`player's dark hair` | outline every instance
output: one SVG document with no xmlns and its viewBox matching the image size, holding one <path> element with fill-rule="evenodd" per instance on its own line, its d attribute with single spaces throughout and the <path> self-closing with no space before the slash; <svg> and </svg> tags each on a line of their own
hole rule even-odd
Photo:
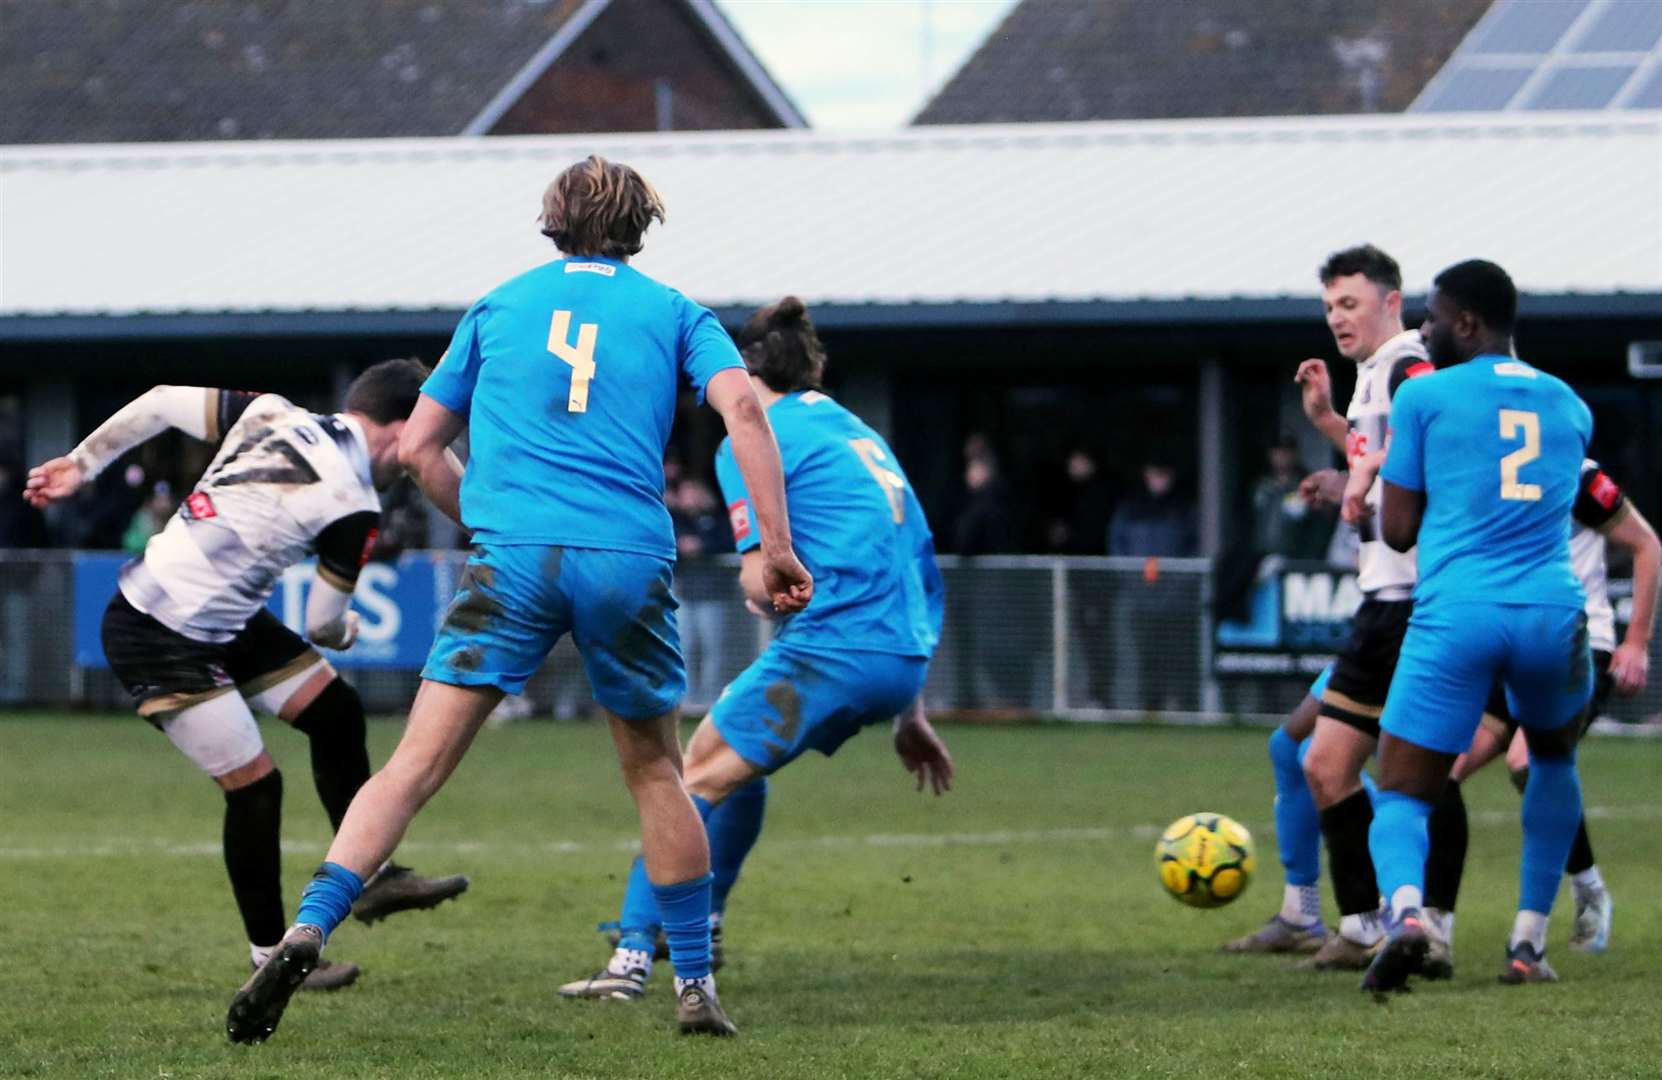
<svg viewBox="0 0 1662 1080">
<path fill-rule="evenodd" d="M 1321 283 L 1326 286 L 1339 278 L 1360 274 L 1378 286 L 1389 291 L 1400 291 L 1402 286 L 1401 270 L 1396 260 L 1371 243 L 1336 251 L 1323 263 L 1318 272 Z"/>
<path fill-rule="evenodd" d="M 1446 268 L 1434 278 L 1433 285 L 1459 309 L 1477 314 L 1491 331 L 1510 333 L 1516 322 L 1518 295 L 1515 285 L 1507 273 L 1498 265 L 1485 260 L 1468 260 Z"/>
<path fill-rule="evenodd" d="M 594 154 L 562 171 L 544 192 L 541 233 L 553 240 L 558 249 L 569 256 L 627 258 L 643 249 L 643 235 L 653 219 L 665 222 L 665 205 L 651 185 L 634 169 Z"/>
<path fill-rule="evenodd" d="M 378 423 L 385 424 L 408 419 L 416 404 L 422 386 L 430 372 L 419 360 L 405 358 L 387 360 L 371 365 L 348 386 L 343 405 L 345 411 L 359 413 Z"/>
<path fill-rule="evenodd" d="M 777 302 L 757 309 L 737 335 L 737 341 L 748 371 L 777 393 L 788 393 L 811 389 L 821 389 L 827 357 L 804 303 L 796 296 L 787 296 Z"/>
</svg>

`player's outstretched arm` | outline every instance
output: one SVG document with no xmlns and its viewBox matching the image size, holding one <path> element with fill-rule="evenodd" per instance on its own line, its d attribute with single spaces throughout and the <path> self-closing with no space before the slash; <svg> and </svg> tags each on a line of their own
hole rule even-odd
<svg viewBox="0 0 1662 1080">
<path fill-rule="evenodd" d="M 68 498 L 126 452 L 172 427 L 203 441 L 210 437 L 219 391 L 207 388 L 157 385 L 116 412 L 66 456 L 53 459 L 31 469 L 25 488 L 24 499 L 37 508 Z"/>
<path fill-rule="evenodd" d="M 1658 580 L 1662 570 L 1662 544 L 1650 524 L 1629 501 L 1623 511 L 1602 530 L 1606 538 L 1629 551 L 1633 560 L 1633 609 L 1624 638 L 1612 655 L 1610 670 L 1615 690 L 1625 696 L 1642 693 L 1648 680 L 1648 651 L 1656 617 Z"/>
<path fill-rule="evenodd" d="M 936 796 L 949 791 L 955 772 L 953 761 L 945 745 L 928 721 L 921 693 L 907 711 L 897 716 L 894 727 L 894 746 L 903 766 L 916 777 L 916 790 L 922 791 L 926 781 Z"/>
<path fill-rule="evenodd" d="M 783 614 L 792 614 L 805 608 L 813 593 L 812 577 L 794 553 L 786 507 L 782 468 L 773 432 L 746 372 L 741 367 L 719 370 L 705 386 L 706 399 L 724 419 L 734 458 L 750 496 L 752 509 L 760 535 L 764 583 L 772 608 Z"/>
<path fill-rule="evenodd" d="M 1324 360 L 1312 358 L 1301 363 L 1295 375 L 1295 383 L 1300 386 L 1302 407 L 1308 419 L 1341 452 L 1345 452 L 1349 428 L 1346 418 L 1338 414 L 1332 404 L 1331 378 Z"/>
<path fill-rule="evenodd" d="M 459 488 L 463 470 L 459 461 L 449 448 L 466 427 L 466 418 L 423 393 L 419 396 L 414 410 L 406 423 L 399 441 L 399 462 L 428 499 L 442 512 L 460 525 Z"/>
</svg>

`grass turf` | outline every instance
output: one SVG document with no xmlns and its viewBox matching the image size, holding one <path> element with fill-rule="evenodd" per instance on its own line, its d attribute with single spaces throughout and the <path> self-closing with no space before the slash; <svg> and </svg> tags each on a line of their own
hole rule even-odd
<svg viewBox="0 0 1662 1080">
<path fill-rule="evenodd" d="M 1567 896 L 1550 939 L 1562 985 L 1505 989 L 1494 982 L 1516 892 L 1517 798 L 1499 768 L 1469 783 L 1473 846 L 1459 922 L 1458 977 L 1379 1006 L 1357 991 L 1355 975 L 1297 975 L 1283 959 L 1222 957 L 1219 941 L 1254 927 L 1280 902 L 1262 732 L 1045 727 L 948 729 L 960 773 L 958 789 L 941 800 L 914 794 L 879 732 L 855 740 L 833 761 L 806 758 L 775 779 L 767 829 L 733 897 L 723 995 L 744 1035 L 727 1043 L 676 1038 L 665 970 L 641 1004 L 561 1002 L 554 987 L 597 967 L 606 954 L 592 925 L 615 914 L 635 824 L 599 727 L 528 724 L 484 733 L 457 776 L 418 820 L 400 857 L 426 871 L 469 873 L 474 889 L 455 904 L 337 933 L 329 954 L 365 965 L 360 985 L 329 996 L 299 996 L 272 1041 L 254 1049 L 226 1043 L 224 1006 L 246 973 L 246 949 L 218 855 L 221 796 L 144 723 L 128 717 L 23 716 L 0 719 L 0 1076 L 833 1077 L 1616 1077 L 1658 1076 L 1654 973 L 1662 962 L 1662 841 L 1651 829 L 1662 815 L 1653 787 L 1662 747 L 1636 741 L 1593 741 L 1582 752 L 1596 845 L 1619 905 L 1612 954 L 1595 959 L 1566 950 Z M 1241 902 L 1218 912 L 1189 911 L 1162 894 L 1150 855 L 1159 826 L 1200 808 L 1231 812 L 1256 830 L 1260 875 Z M 285 887 L 291 902 L 326 845 L 326 823 L 312 793 L 303 740 L 269 724 L 271 746 L 287 773 Z M 374 758 L 384 759 L 399 729 L 385 722 L 371 726 Z"/>
</svg>

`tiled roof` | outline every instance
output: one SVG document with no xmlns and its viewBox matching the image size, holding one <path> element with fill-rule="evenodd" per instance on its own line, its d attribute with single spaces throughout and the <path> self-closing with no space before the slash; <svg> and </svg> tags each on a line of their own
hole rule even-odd
<svg viewBox="0 0 1662 1080">
<path fill-rule="evenodd" d="M 46 0 L 0 0 L 0 144 L 402 137 L 461 134 L 474 121 L 497 118 L 577 35 L 616 4 L 629 3 L 634 17 L 647 24 L 677 10 L 693 21 L 783 122 L 801 124 L 799 115 L 710 0 L 665 0 L 661 10 L 643 0 Z"/>
<path fill-rule="evenodd" d="M 1484 0 L 1023 0 L 917 117 L 919 124 L 946 124 L 1191 117 L 1311 115 L 1404 110 L 1490 4 Z"/>
<path fill-rule="evenodd" d="M 1444 264 L 1475 255 L 1499 260 L 1531 292 L 1662 292 L 1662 119 L 1650 114 L 1512 114 L 921 128 L 876 138 L 797 132 L 0 149 L 0 314 L 461 309 L 503 279 L 554 255 L 535 225 L 543 186 L 563 166 L 593 151 L 636 165 L 665 195 L 670 219 L 649 233 L 639 267 L 710 305 L 745 305 L 795 291 L 813 303 L 1026 303 L 1059 300 L 1315 297 L 1314 268 L 1331 249 L 1369 239 L 1395 253 L 1418 289 Z"/>
</svg>

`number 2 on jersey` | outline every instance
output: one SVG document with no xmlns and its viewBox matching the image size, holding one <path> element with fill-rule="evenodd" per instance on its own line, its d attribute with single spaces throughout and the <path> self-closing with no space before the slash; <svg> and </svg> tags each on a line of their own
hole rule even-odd
<svg viewBox="0 0 1662 1080">
<path fill-rule="evenodd" d="M 888 457 L 874 440 L 863 438 L 850 439 L 850 444 L 879 485 L 889 502 L 894 523 L 901 524 L 905 521 L 905 480 L 900 474 L 885 466 Z"/>
<path fill-rule="evenodd" d="M 1538 485 L 1519 482 L 1519 469 L 1540 457 L 1540 426 L 1538 413 L 1519 410 L 1503 409 L 1499 411 L 1500 436 L 1508 440 L 1522 438 L 1524 444 L 1521 448 L 1506 455 L 1500 460 L 1500 498 L 1511 501 L 1539 501 L 1542 497 L 1542 488 Z"/>
<path fill-rule="evenodd" d="M 595 374 L 596 366 L 594 355 L 598 332 L 598 323 L 579 323 L 576 345 L 568 342 L 572 312 L 565 310 L 555 310 L 552 317 L 548 342 L 548 351 L 573 368 L 568 403 L 568 412 L 586 413 L 590 383 Z"/>
</svg>

